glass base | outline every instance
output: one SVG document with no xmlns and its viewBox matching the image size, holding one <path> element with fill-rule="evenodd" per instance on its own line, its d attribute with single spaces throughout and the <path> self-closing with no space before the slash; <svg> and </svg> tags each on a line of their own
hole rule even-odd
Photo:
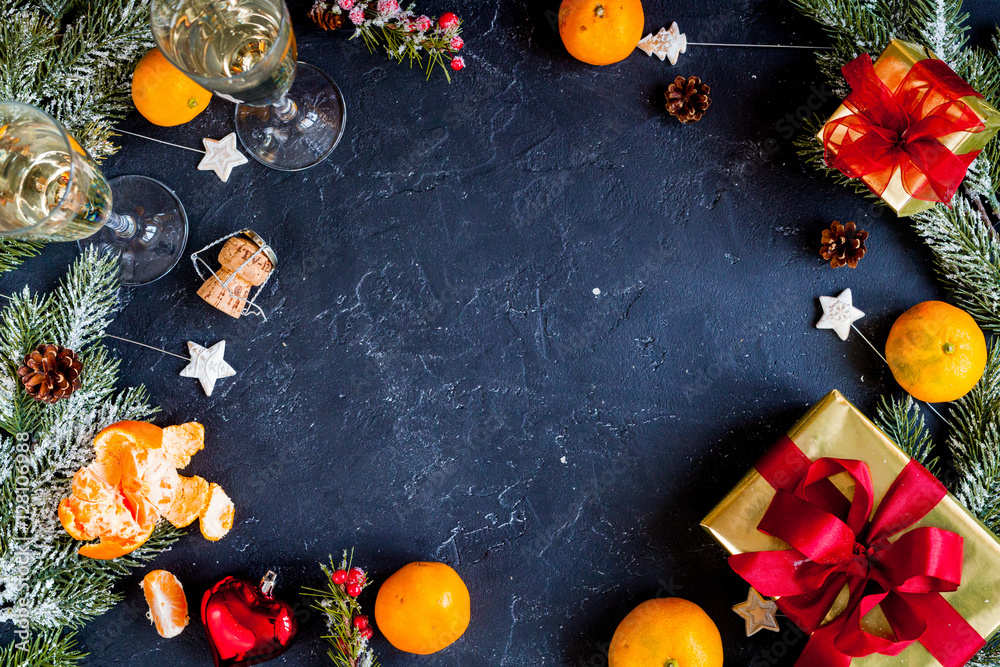
<svg viewBox="0 0 1000 667">
<path fill-rule="evenodd" d="M 101 251 L 114 253 L 119 257 L 122 283 L 129 286 L 145 285 L 163 277 L 175 267 L 183 254 L 188 236 L 188 221 L 183 205 L 170 188 L 154 179 L 142 176 L 129 175 L 110 179 L 113 212 L 121 216 L 132 216 L 138 227 L 135 234 L 130 237 L 123 237 L 106 226 L 91 236 L 79 242 L 81 249 L 94 245 Z"/>
<path fill-rule="evenodd" d="M 274 106 L 259 107 L 240 104 L 236 109 L 236 129 L 243 146 L 252 157 L 266 166 L 277 170 L 294 171 L 309 168 L 326 159 L 340 141 L 346 124 L 346 106 L 341 92 L 332 79 L 321 70 L 298 61 L 294 81 L 286 97 L 295 105 L 295 112 L 287 119 L 280 118 Z"/>
</svg>

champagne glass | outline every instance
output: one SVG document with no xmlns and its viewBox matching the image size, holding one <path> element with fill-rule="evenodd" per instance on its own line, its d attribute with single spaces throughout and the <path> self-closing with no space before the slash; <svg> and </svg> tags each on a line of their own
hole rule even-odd
<svg viewBox="0 0 1000 667">
<path fill-rule="evenodd" d="M 94 245 L 119 257 L 123 285 L 140 285 L 150 283 L 168 273 L 179 261 L 186 243 L 188 231 L 187 217 L 182 204 L 169 188 L 156 180 L 140 176 L 123 176 L 108 181 L 86 151 L 47 113 L 30 105 L 11 101 L 0 101 L 0 237 L 47 241 L 79 241 L 81 245 Z"/>
<path fill-rule="evenodd" d="M 236 126 L 238 135 L 245 148 L 256 160 L 273 169 L 292 171 L 308 168 L 324 160 L 341 140 L 346 120 L 345 102 L 339 88 L 321 69 L 296 61 L 296 44 L 287 8 L 283 0 L 151 0 L 151 27 L 157 44 L 167 59 L 201 85 L 226 99 L 236 102 Z"/>
</svg>

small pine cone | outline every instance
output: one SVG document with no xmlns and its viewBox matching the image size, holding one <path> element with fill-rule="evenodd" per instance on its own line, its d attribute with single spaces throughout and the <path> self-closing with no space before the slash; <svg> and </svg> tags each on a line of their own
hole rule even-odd
<svg viewBox="0 0 1000 667">
<path fill-rule="evenodd" d="M 667 100 L 666 109 L 682 123 L 687 124 L 699 121 L 705 113 L 711 103 L 709 95 L 711 89 L 709 85 L 702 82 L 698 76 L 687 77 L 679 76 L 669 86 L 665 96 Z"/>
<path fill-rule="evenodd" d="M 326 8 L 324 3 L 317 2 L 309 13 L 309 17 L 320 27 L 325 30 L 337 30 L 344 24 L 345 20 L 343 13 L 335 13 Z"/>
<path fill-rule="evenodd" d="M 849 222 L 844 225 L 834 221 L 829 228 L 822 232 L 822 246 L 819 252 L 822 258 L 830 261 L 831 268 L 838 268 L 846 265 L 853 269 L 867 252 L 865 242 L 869 236 L 866 231 L 858 230 L 854 222 Z"/>
<path fill-rule="evenodd" d="M 17 372 L 27 393 L 34 398 L 49 403 L 54 403 L 61 399 L 68 398 L 82 385 L 80 377 L 83 366 L 76 354 L 72 350 L 53 344 L 42 344 L 24 358 L 23 364 Z"/>
</svg>

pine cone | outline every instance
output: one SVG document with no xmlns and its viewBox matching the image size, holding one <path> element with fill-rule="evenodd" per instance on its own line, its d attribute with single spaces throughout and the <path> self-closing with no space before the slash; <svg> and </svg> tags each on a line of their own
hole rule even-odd
<svg viewBox="0 0 1000 667">
<path fill-rule="evenodd" d="M 23 365 L 17 372 L 28 394 L 36 399 L 49 403 L 54 403 L 61 399 L 68 398 L 81 386 L 80 374 L 83 366 L 76 354 L 72 350 L 53 344 L 42 344 L 24 358 Z"/>
<path fill-rule="evenodd" d="M 665 95 L 667 99 L 666 109 L 682 123 L 687 124 L 699 121 L 705 113 L 711 103 L 709 95 L 711 89 L 709 85 L 702 82 L 698 76 L 687 77 L 679 76 L 669 86 Z"/>
<path fill-rule="evenodd" d="M 819 253 L 825 260 L 829 260 L 832 268 L 838 268 L 846 265 L 854 269 L 866 253 L 867 249 L 865 243 L 869 235 L 866 231 L 856 229 L 856 224 L 850 221 L 844 226 L 834 220 L 829 229 L 822 231 L 822 246 Z"/>
<path fill-rule="evenodd" d="M 309 13 L 309 17 L 320 27 L 325 30 L 337 30 L 344 24 L 345 20 L 343 13 L 334 13 L 325 7 L 325 3 L 317 2 Z"/>
</svg>

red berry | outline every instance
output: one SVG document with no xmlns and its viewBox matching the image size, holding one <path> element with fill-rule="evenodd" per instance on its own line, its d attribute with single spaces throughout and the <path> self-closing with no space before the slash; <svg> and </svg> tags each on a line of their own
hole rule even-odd
<svg viewBox="0 0 1000 667">
<path fill-rule="evenodd" d="M 331 575 L 331 579 L 334 584 L 341 585 L 345 583 L 348 578 L 348 574 L 346 571 L 338 569 Z"/>
<path fill-rule="evenodd" d="M 360 636 L 366 640 L 370 640 L 373 635 L 373 629 L 370 627 L 366 627 L 359 632 Z"/>
<path fill-rule="evenodd" d="M 358 615 L 353 618 L 353 626 L 359 630 L 363 630 L 369 626 L 369 620 L 367 616 L 363 615 Z"/>
<path fill-rule="evenodd" d="M 347 583 L 345 588 L 348 595 L 352 597 L 356 597 L 360 595 L 362 591 L 362 585 L 355 583 Z"/>
<path fill-rule="evenodd" d="M 365 584 L 365 572 L 359 568 L 354 567 L 347 573 L 346 580 L 347 583 L 353 583 L 361 585 Z"/>
<path fill-rule="evenodd" d="M 453 70 L 458 71 L 462 70 L 465 66 L 464 59 L 461 57 L 457 57 L 451 60 L 451 66 Z"/>
<path fill-rule="evenodd" d="M 460 21 L 458 16 L 451 12 L 446 12 L 439 17 L 438 24 L 441 29 L 447 31 L 458 27 Z"/>
</svg>

